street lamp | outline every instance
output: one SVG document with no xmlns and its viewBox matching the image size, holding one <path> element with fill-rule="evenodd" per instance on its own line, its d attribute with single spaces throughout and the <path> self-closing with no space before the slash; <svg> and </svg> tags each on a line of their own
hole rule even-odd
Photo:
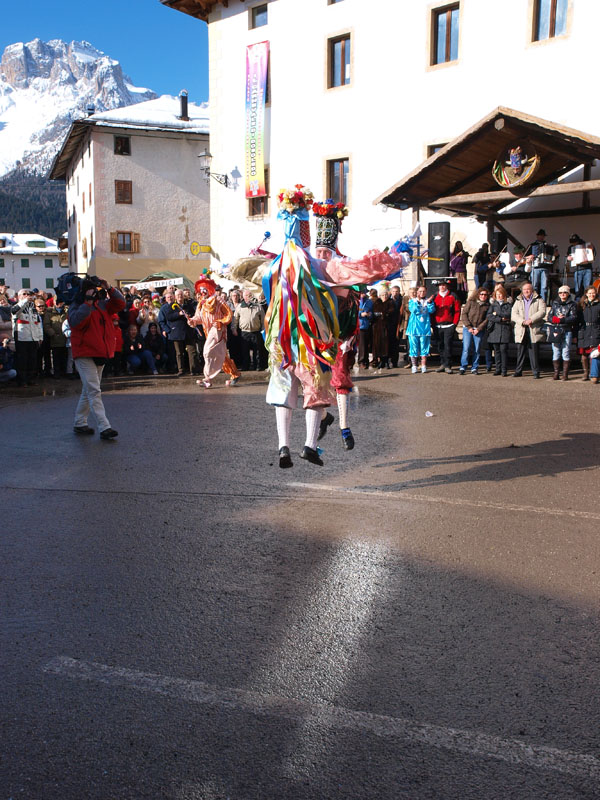
<svg viewBox="0 0 600 800">
<path fill-rule="evenodd" d="M 223 174 L 211 172 L 210 168 L 212 160 L 212 156 L 206 148 L 203 152 L 198 155 L 200 162 L 200 168 L 204 174 L 207 184 L 212 176 L 215 180 L 219 183 L 227 188 L 230 182 L 227 174 Z"/>
</svg>

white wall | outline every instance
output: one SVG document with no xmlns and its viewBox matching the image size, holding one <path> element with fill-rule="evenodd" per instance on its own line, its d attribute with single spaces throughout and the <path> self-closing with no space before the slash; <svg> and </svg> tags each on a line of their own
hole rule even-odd
<svg viewBox="0 0 600 800">
<path fill-rule="evenodd" d="M 600 18 L 600 3 L 570 0 L 567 36 L 531 43 L 533 0 L 461 0 L 459 59 L 449 64 L 430 67 L 431 9 L 445 5 L 440 1 L 345 0 L 330 6 L 325 0 L 275 0 L 269 3 L 269 25 L 251 31 L 248 26 L 249 2 L 230 0 L 229 7 L 215 6 L 209 20 L 211 141 L 215 169 L 224 173 L 236 167 L 244 174 L 244 134 L 245 46 L 269 39 L 271 52 L 270 144 L 266 155 L 271 169 L 271 219 L 248 220 L 243 177 L 236 191 L 211 184 L 212 241 L 223 262 L 229 262 L 260 242 L 264 229 L 273 231 L 273 250 L 282 243 L 280 225 L 275 221 L 277 189 L 300 182 L 310 187 L 318 199 L 325 199 L 325 160 L 338 156 L 350 156 L 350 211 L 340 241 L 341 250 L 355 256 L 372 247 L 393 243 L 402 229 L 407 234 L 412 227 L 411 213 L 375 208 L 371 201 L 425 159 L 428 144 L 450 141 L 500 104 L 594 134 L 600 131 L 600 108 L 586 88 L 595 70 L 594 56 Z M 348 30 L 352 33 L 352 85 L 330 90 L 326 88 L 326 39 Z M 474 252 L 486 238 L 485 226 L 452 218 L 452 233 Z"/>
</svg>

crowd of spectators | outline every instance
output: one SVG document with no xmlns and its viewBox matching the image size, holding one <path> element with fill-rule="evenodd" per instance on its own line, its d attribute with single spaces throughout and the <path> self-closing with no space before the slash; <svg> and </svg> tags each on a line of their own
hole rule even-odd
<svg viewBox="0 0 600 800">
<path fill-rule="evenodd" d="M 598 384 L 600 358 L 596 358 L 600 341 L 600 301 L 596 287 L 588 286 L 577 301 L 568 286 L 563 285 L 549 307 L 529 282 L 513 268 L 502 283 L 488 280 L 494 261 L 484 246 L 475 258 L 477 287 L 462 304 L 459 297 L 463 285 L 444 280 L 410 287 L 403 297 L 400 287 L 384 284 L 361 294 L 359 309 L 358 369 L 377 371 L 403 367 L 425 374 L 430 357 L 438 356 L 437 372 L 453 373 L 454 350 L 461 346 L 456 333 L 461 333 L 462 350 L 458 360 L 458 374 L 478 374 L 480 370 L 507 377 L 511 343 L 516 355 L 513 377 L 522 376 L 527 355 L 533 378 L 540 378 L 540 342 L 548 342 L 552 348 L 553 378 L 567 380 L 574 357 L 580 362 L 584 379 Z M 133 286 L 123 290 L 127 306 L 113 318 L 117 342 L 114 356 L 107 365 L 105 375 L 165 374 L 178 377 L 202 375 L 204 334 L 201 328 L 188 325 L 188 318 L 195 314 L 198 299 L 191 289 L 167 286 L 162 294 Z M 22 289 L 15 293 L 0 285 L 0 385 L 14 381 L 19 385 L 33 385 L 40 379 L 78 378 L 71 354 L 67 307 L 51 292 Z M 227 345 L 231 357 L 241 371 L 265 371 L 268 360 L 262 334 L 266 309 L 265 300 L 237 287 L 219 294 L 234 312 L 227 334 Z M 518 293 L 511 292 L 513 271 L 520 276 Z"/>
<path fill-rule="evenodd" d="M 105 375 L 114 376 L 141 374 L 156 375 L 165 374 L 177 377 L 188 375 L 200 376 L 203 369 L 204 331 L 188 325 L 188 318 L 195 314 L 198 300 L 190 289 L 167 286 L 162 294 L 145 289 L 139 291 L 133 286 L 123 291 L 127 306 L 112 319 L 116 335 L 116 350 L 105 371 Z M 53 292 L 22 289 L 15 293 L 5 286 L 0 286 L 0 383 L 16 382 L 17 386 L 34 385 L 41 379 L 74 379 L 78 377 L 71 353 L 68 308 Z M 262 332 L 266 307 L 263 298 L 255 298 L 251 292 L 234 288 L 229 292 L 221 291 L 221 298 L 232 308 L 233 318 L 227 332 L 228 350 L 240 370 L 266 370 L 267 354 L 263 341 Z"/>
</svg>

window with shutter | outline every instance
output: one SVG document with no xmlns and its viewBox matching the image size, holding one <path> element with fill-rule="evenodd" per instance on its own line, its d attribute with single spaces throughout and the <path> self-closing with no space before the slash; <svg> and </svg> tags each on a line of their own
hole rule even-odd
<svg viewBox="0 0 600 800">
<path fill-rule="evenodd" d="M 87 249 L 87 238 L 84 237 L 82 241 L 82 254 L 83 258 L 87 258 L 88 254 Z"/>
<path fill-rule="evenodd" d="M 132 252 L 136 253 L 140 253 L 140 234 L 138 233 L 133 233 L 132 236 Z"/>
<path fill-rule="evenodd" d="M 82 195 L 82 213 L 85 213 L 85 191 Z"/>
<path fill-rule="evenodd" d="M 90 182 L 89 187 L 89 205 L 91 208 L 92 204 L 92 185 Z"/>
<path fill-rule="evenodd" d="M 110 248 L 111 252 L 117 252 L 118 250 L 118 244 L 117 233 L 115 232 L 111 232 L 110 235 Z"/>
<path fill-rule="evenodd" d="M 132 204 L 132 181 L 128 180 L 115 180 L 115 204 Z"/>
</svg>

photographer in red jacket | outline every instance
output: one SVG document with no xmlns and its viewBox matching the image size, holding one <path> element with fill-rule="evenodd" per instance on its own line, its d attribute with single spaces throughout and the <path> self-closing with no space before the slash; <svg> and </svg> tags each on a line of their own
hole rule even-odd
<svg viewBox="0 0 600 800">
<path fill-rule="evenodd" d="M 434 318 L 438 335 L 441 363 L 437 371 L 452 374 L 451 362 L 452 358 L 452 344 L 455 330 L 460 318 L 460 304 L 456 296 L 449 291 L 448 282 L 441 278 L 438 287 L 438 293 L 434 298 L 435 309 Z"/>
<path fill-rule="evenodd" d="M 112 428 L 107 418 L 102 400 L 100 384 L 105 364 L 113 357 L 115 349 L 115 337 L 112 315 L 117 313 L 125 307 L 124 297 L 116 288 L 110 287 L 106 281 L 95 276 L 87 276 L 82 282 L 80 292 L 69 308 L 68 317 L 71 330 L 71 342 L 73 358 L 82 382 L 82 391 L 75 414 L 74 433 L 82 435 L 91 435 L 95 432 L 88 424 L 89 411 L 93 412 L 101 438 L 109 441 L 119 434 Z"/>
</svg>

